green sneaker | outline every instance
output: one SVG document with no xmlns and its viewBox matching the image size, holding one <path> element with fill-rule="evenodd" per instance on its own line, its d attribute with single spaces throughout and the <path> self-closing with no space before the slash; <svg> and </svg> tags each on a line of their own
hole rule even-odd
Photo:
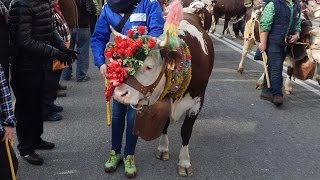
<svg viewBox="0 0 320 180">
<path fill-rule="evenodd" d="M 127 155 L 127 157 L 125 158 L 123 158 L 124 165 L 125 167 L 125 174 L 127 178 L 135 178 L 137 173 L 137 172 L 134 159 L 134 155 Z"/>
<path fill-rule="evenodd" d="M 111 150 L 109 156 L 109 157 L 107 161 L 104 165 L 105 172 L 109 173 L 114 172 L 117 168 L 118 164 L 122 163 L 123 162 L 122 159 L 122 155 L 120 154 L 116 154 L 114 150 Z"/>
</svg>

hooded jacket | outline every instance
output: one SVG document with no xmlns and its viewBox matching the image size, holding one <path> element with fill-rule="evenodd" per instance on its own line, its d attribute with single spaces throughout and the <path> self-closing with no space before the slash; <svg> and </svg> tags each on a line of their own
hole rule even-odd
<svg viewBox="0 0 320 180">
<path fill-rule="evenodd" d="M 127 30 L 134 28 L 140 25 L 145 26 L 148 32 L 148 35 L 155 37 L 159 36 L 163 33 L 164 19 L 162 15 L 162 11 L 160 6 L 157 0 L 141 0 L 140 2 L 134 10 L 130 17 L 124 25 L 120 33 L 126 34 Z M 104 50 L 106 46 L 107 42 L 109 42 L 110 38 L 111 31 L 110 29 L 110 25 L 115 28 L 118 25 L 122 18 L 122 15 L 111 10 L 108 4 L 105 4 L 102 10 L 98 20 L 95 27 L 95 30 L 91 38 L 91 47 L 94 58 L 94 62 L 97 67 L 99 67 L 105 63 Z"/>
</svg>

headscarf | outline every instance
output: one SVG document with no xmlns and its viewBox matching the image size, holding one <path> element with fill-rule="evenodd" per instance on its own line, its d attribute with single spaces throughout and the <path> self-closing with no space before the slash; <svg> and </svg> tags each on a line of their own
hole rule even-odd
<svg viewBox="0 0 320 180">
<path fill-rule="evenodd" d="M 132 9 L 133 8 L 135 8 L 133 7 L 141 1 L 139 0 L 108 0 L 107 3 L 111 10 L 116 13 L 125 13 Z"/>
</svg>

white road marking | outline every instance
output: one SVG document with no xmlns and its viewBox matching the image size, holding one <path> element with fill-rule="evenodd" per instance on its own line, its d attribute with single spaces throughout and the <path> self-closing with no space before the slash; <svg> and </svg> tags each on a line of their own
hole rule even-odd
<svg viewBox="0 0 320 180">
<path fill-rule="evenodd" d="M 241 55 L 242 51 L 242 47 L 241 45 L 226 38 L 221 39 L 215 34 L 210 34 L 209 32 L 209 36 L 210 36 L 216 40 L 226 45 L 236 51 L 240 53 Z M 316 94 L 320 96 L 320 91 L 307 84 L 302 81 L 298 79 L 297 79 L 294 81 L 293 82 L 303 87 Z M 247 57 L 252 61 L 261 65 L 262 65 L 262 63 L 261 61 L 257 61 L 253 59 L 254 52 L 252 51 L 248 53 Z M 313 85 L 317 85 L 319 84 L 315 81 L 310 79 L 306 81 L 309 82 L 313 84 Z M 284 71 L 287 71 L 287 69 L 288 68 L 284 67 Z M 287 73 L 283 72 L 283 76 L 286 76 L 286 74 Z"/>
</svg>

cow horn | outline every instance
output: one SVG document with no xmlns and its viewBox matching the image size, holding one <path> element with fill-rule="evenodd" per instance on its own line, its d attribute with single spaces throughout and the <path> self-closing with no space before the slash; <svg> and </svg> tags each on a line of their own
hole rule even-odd
<svg viewBox="0 0 320 180">
<path fill-rule="evenodd" d="M 119 36 L 123 38 L 127 38 L 128 37 L 118 32 L 110 25 L 110 28 L 112 32 L 115 36 Z"/>
<path fill-rule="evenodd" d="M 164 40 L 160 41 L 159 44 L 160 48 L 166 48 L 164 47 L 168 46 L 169 40 L 169 34 L 167 30 Z"/>
</svg>

